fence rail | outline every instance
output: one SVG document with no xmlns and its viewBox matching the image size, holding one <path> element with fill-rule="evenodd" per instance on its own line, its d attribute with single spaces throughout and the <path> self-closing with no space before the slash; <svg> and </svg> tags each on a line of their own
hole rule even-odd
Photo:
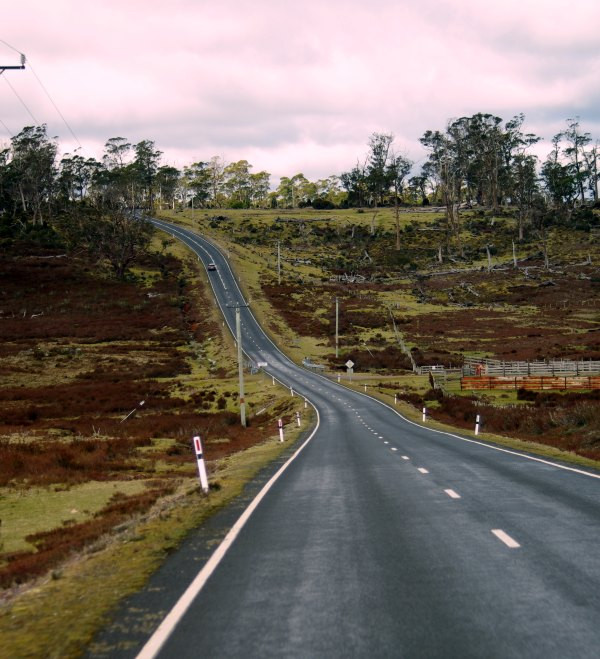
<svg viewBox="0 0 600 659">
<path fill-rule="evenodd" d="M 472 375 L 505 376 L 515 375 L 540 376 L 552 376 L 587 375 L 600 374 L 600 361 L 589 360 L 585 361 L 556 360 L 550 361 L 505 361 L 481 358 L 464 358 L 463 375 L 467 376 Z"/>
<path fill-rule="evenodd" d="M 501 376 L 462 376 L 461 381 L 461 390 L 513 390 L 517 389 L 536 390 L 577 390 L 586 389 L 595 390 L 600 389 L 600 376 Z"/>
</svg>

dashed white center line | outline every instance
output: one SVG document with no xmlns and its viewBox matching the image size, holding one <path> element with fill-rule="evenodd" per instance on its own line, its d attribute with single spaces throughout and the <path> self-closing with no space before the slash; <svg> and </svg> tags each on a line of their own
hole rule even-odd
<svg viewBox="0 0 600 659">
<path fill-rule="evenodd" d="M 443 491 L 451 498 L 454 499 L 459 499 L 462 497 L 452 489 L 447 489 Z"/>
<path fill-rule="evenodd" d="M 518 548 L 522 546 L 501 529 L 492 529 L 491 532 L 500 540 L 507 546 L 510 548 Z"/>
<path fill-rule="evenodd" d="M 423 474 L 427 474 L 430 472 L 427 469 L 423 468 L 418 468 L 418 471 Z"/>
<path fill-rule="evenodd" d="M 390 443 L 388 441 L 384 441 L 384 445 L 385 443 L 386 445 Z"/>
<path fill-rule="evenodd" d="M 403 458 L 401 459 L 408 460 L 410 459 L 409 456 L 404 455 L 400 456 Z"/>
<path fill-rule="evenodd" d="M 398 449 L 394 447 L 391 447 L 392 452 L 393 451 L 397 451 Z"/>
</svg>

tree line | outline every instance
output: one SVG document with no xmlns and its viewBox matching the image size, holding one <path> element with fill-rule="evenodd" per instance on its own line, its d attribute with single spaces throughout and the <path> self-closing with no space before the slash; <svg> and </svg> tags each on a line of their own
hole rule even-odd
<svg viewBox="0 0 600 659">
<path fill-rule="evenodd" d="M 137 208 L 152 211 L 158 207 L 227 208 L 279 208 L 394 207 L 397 215 L 400 205 L 433 204 L 446 208 L 447 233 L 460 241 L 462 207 L 476 205 L 497 211 L 501 206 L 511 206 L 518 218 L 519 238 L 535 213 L 544 208 L 567 217 L 577 205 L 598 202 L 598 142 L 582 129 L 578 119 L 567 119 L 565 129 L 552 138 L 552 149 L 543 163 L 531 151 L 540 138 L 525 131 L 523 113 L 507 121 L 491 114 L 480 113 L 450 121 L 443 130 L 427 130 L 419 140 L 428 152 L 419 172 L 413 172 L 414 164 L 397 149 L 392 133 L 373 133 L 368 140 L 366 152 L 350 170 L 311 182 L 301 173 L 281 178 L 274 190 L 268 171 L 253 172 L 247 159 L 229 163 L 216 156 L 179 169 L 160 162 L 162 154 L 151 139 L 133 143 L 122 137 L 108 138 L 100 160 L 77 153 L 67 154 L 58 162 L 58 140 L 48 136 L 46 126 L 27 126 L 0 151 L 0 217 L 23 224 L 43 225 L 54 220 L 68 224 L 70 238 L 80 241 L 91 216 L 100 227 L 102 217 L 123 217 L 128 209 Z M 89 237 L 90 244 L 101 239 L 97 234 Z"/>
</svg>

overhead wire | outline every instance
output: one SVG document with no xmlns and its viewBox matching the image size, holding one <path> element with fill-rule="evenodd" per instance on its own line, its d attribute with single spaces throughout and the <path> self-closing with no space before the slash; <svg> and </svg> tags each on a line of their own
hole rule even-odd
<svg viewBox="0 0 600 659">
<path fill-rule="evenodd" d="M 80 148 L 83 148 L 82 145 L 69 124 L 64 116 L 51 96 L 46 88 L 43 84 L 31 65 L 31 61 L 28 61 L 29 69 L 32 73 L 38 82 L 48 98 L 61 118 L 65 125 Z"/>
<path fill-rule="evenodd" d="M 17 92 L 9 81 L 8 77 L 4 77 L 5 81 L 18 99 L 34 121 L 35 125 L 39 125 L 39 123 L 29 108 Z"/>
<path fill-rule="evenodd" d="M 13 134 L 3 121 L 0 118 L 0 123 L 11 137 L 13 136 Z"/>
<path fill-rule="evenodd" d="M 31 65 L 31 61 L 27 59 L 28 68 L 31 72 L 51 103 L 79 147 L 80 148 L 84 148 L 54 100 Z M 0 39 L 0 42 L 19 54 L 22 58 L 26 58 L 24 54 L 16 48 L 8 43 L 4 40 Z M 36 123 L 38 123 L 20 97 L 19 98 Z M 9 86 L 13 87 L 9 83 Z M 16 91 L 14 90 L 16 95 Z"/>
</svg>

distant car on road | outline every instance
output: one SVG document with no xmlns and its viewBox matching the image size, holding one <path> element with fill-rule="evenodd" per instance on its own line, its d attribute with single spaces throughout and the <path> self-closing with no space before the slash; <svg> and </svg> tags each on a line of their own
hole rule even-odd
<svg viewBox="0 0 600 659">
<path fill-rule="evenodd" d="M 216 271 L 217 269 L 217 267 L 215 263 L 212 262 L 208 264 L 207 269 L 209 271 Z"/>
</svg>

